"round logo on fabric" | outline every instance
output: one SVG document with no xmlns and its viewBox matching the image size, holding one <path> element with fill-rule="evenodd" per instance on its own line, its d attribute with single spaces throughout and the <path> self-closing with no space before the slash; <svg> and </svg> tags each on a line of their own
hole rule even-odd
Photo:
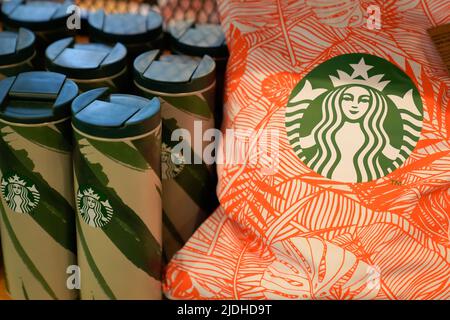
<svg viewBox="0 0 450 320">
<path fill-rule="evenodd" d="M 381 178 L 401 166 L 410 155 L 420 137 L 422 125 L 423 109 L 420 95 L 415 85 L 406 73 L 387 60 L 369 54 L 345 54 L 326 61 L 315 68 L 300 81 L 290 95 L 286 111 L 285 120 L 288 139 L 296 154 L 309 168 L 321 175 L 332 180 L 344 182 L 365 182 Z"/>
<path fill-rule="evenodd" d="M 40 194 L 38 190 L 33 182 L 27 178 L 20 175 L 14 172 L 11 172 L 4 175 L 1 180 L 1 193 L 8 207 L 13 211 L 19 213 L 23 213 L 28 214 L 32 213 L 34 209 L 38 206 L 40 199 Z"/>
<path fill-rule="evenodd" d="M 94 228 L 103 227 L 111 221 L 114 211 L 107 197 L 93 186 L 83 186 L 79 188 L 77 195 L 77 207 L 78 211 L 85 223 Z"/>
</svg>

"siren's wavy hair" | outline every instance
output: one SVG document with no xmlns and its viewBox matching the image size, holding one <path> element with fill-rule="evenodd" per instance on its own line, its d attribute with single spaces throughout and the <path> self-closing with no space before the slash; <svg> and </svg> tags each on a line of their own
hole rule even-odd
<svg viewBox="0 0 450 320">
<path fill-rule="evenodd" d="M 29 190 L 25 187 L 19 184 L 16 184 L 12 183 L 8 185 L 8 195 L 7 193 L 6 199 L 9 203 L 11 209 L 17 212 L 24 213 L 28 213 L 30 210 L 32 206 L 32 202 L 29 198 Z M 13 198 L 17 195 L 14 192 L 13 187 L 14 185 L 19 186 L 21 189 L 19 196 L 21 198 L 22 202 L 18 208 L 15 202 Z"/>
<path fill-rule="evenodd" d="M 91 210 L 94 210 L 95 214 L 94 221 L 93 221 L 95 226 L 100 226 L 103 224 L 102 217 L 103 217 L 101 205 L 99 201 L 91 197 L 95 204 L 94 208 Z M 91 221 L 88 213 L 89 207 L 88 200 L 89 196 L 85 196 L 82 200 L 82 204 L 81 213 L 85 216 L 85 220 L 89 223 Z"/>
<path fill-rule="evenodd" d="M 363 181 L 368 181 L 387 174 L 380 164 L 379 157 L 390 139 L 384 127 L 384 123 L 388 112 L 388 104 L 386 98 L 378 91 L 369 87 L 364 87 L 369 93 L 371 99 L 369 108 L 364 116 L 361 124 L 365 139 L 363 146 L 357 152 L 354 159 L 354 163 L 358 182 Z M 314 128 L 311 133 L 315 139 L 317 149 L 314 155 L 308 162 L 308 166 L 325 177 L 331 178 L 332 175 L 341 158 L 341 154 L 336 141 L 336 134 L 346 121 L 342 106 L 342 98 L 345 91 L 354 85 L 347 85 L 335 89 L 329 92 L 324 98 L 322 105 L 322 118 Z"/>
</svg>

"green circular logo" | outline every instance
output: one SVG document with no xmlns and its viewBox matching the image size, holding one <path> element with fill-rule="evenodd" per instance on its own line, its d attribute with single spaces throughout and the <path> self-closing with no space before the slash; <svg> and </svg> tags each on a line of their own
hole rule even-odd
<svg viewBox="0 0 450 320">
<path fill-rule="evenodd" d="M 38 206 L 40 199 L 40 194 L 34 183 L 29 179 L 18 174 L 14 172 L 10 172 L 2 176 L 1 183 L 1 193 L 8 207 L 13 211 L 19 213 L 25 213 L 29 214 Z"/>
<path fill-rule="evenodd" d="M 423 110 L 421 99 L 418 91 L 412 80 L 401 70 L 387 60 L 369 54 L 346 54 L 330 59 L 316 67 L 299 82 L 289 97 L 285 118 L 288 139 L 298 157 L 311 169 L 323 176 L 336 181 L 349 182 L 364 182 L 381 178 L 401 166 L 409 156 L 419 139 L 422 126 Z"/>
<path fill-rule="evenodd" d="M 79 188 L 77 194 L 77 209 L 85 223 L 94 228 L 103 227 L 111 221 L 114 211 L 107 198 L 104 194 L 95 187 L 86 185 Z"/>
</svg>

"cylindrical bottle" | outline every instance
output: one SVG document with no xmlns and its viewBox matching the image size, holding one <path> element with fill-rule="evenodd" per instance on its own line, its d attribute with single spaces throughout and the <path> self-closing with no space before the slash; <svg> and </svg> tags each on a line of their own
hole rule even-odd
<svg viewBox="0 0 450 320">
<path fill-rule="evenodd" d="M 24 72 L 15 77 L 6 78 L 0 82 L 0 142 L 1 236 L 7 282 L 10 294 L 13 299 L 72 299 L 77 297 L 77 274 L 73 274 L 73 282 L 68 279 L 76 263 L 76 242 L 73 195 L 72 160 L 72 139 L 70 125 L 70 104 L 79 92 L 76 84 L 61 74 L 46 72 Z"/>
<path fill-rule="evenodd" d="M 207 54 L 214 59 L 216 63 L 216 90 L 215 113 L 215 122 L 216 128 L 220 128 L 222 122 L 223 114 L 224 82 L 227 63 L 229 54 L 225 40 L 225 36 L 220 25 L 216 24 L 202 24 L 197 25 L 192 22 L 173 22 L 168 28 L 171 48 L 173 52 L 193 56 L 202 57 Z"/>
<path fill-rule="evenodd" d="M 35 37 L 32 32 L 24 28 L 20 28 L 17 32 L 10 32 L 8 31 L 0 32 L 0 80 L 10 76 L 14 76 L 20 73 L 33 70 L 33 66 L 32 61 L 35 56 Z"/>
<path fill-rule="evenodd" d="M 138 13 L 122 13 L 106 14 L 103 9 L 90 14 L 88 19 L 89 29 L 89 35 L 92 41 L 107 43 L 115 43 L 119 42 L 124 44 L 128 50 L 128 56 L 130 65 L 132 65 L 134 58 L 138 55 L 148 50 L 160 48 L 163 40 L 162 18 L 156 11 L 149 11 L 145 16 Z"/>
<path fill-rule="evenodd" d="M 151 100 L 137 96 L 120 94 L 110 94 L 106 88 L 99 88 L 87 92 L 79 96 L 72 104 L 73 123 L 76 145 L 74 151 L 75 200 L 77 205 L 77 226 L 78 260 L 81 270 L 81 299 L 161 299 L 161 262 L 162 222 L 160 164 L 161 129 L 160 104 L 158 99 Z"/>
<path fill-rule="evenodd" d="M 1 11 L 4 27 L 9 30 L 16 30 L 21 27 L 27 28 L 35 33 L 36 39 L 37 58 L 36 60 L 37 68 L 43 69 L 45 58 L 44 54 L 46 46 L 57 40 L 75 33 L 76 25 L 72 28 L 68 28 L 68 20 L 71 14 L 68 8 L 74 4 L 70 1 L 61 2 L 47 1 L 10 0 L 3 3 Z"/>
<path fill-rule="evenodd" d="M 75 43 L 73 36 L 56 41 L 46 49 L 46 66 L 48 70 L 64 74 L 72 80 L 76 82 L 82 92 L 101 87 L 109 87 L 111 91 L 116 92 L 123 91 L 129 87 L 129 83 L 126 58 L 127 52 L 126 47 L 119 43 L 112 46 L 98 43 Z"/>
<path fill-rule="evenodd" d="M 203 138 L 203 134 L 209 129 L 214 129 L 215 64 L 213 59 L 207 56 L 202 59 L 185 56 L 169 55 L 158 57 L 159 51 L 155 50 L 143 54 L 136 59 L 134 64 L 135 74 L 135 84 L 142 93 L 148 97 L 159 97 L 161 102 L 163 125 L 161 157 L 162 155 L 163 206 L 164 212 L 163 245 L 166 262 L 180 249 L 198 227 L 218 205 L 215 193 L 216 182 L 212 161 L 204 161 L 203 152 L 212 142 Z M 184 129 L 191 137 L 185 137 L 184 143 L 188 144 L 184 154 L 173 149 L 179 144 L 178 138 L 172 141 L 172 135 L 175 131 L 183 133 L 178 129 Z"/>
</svg>

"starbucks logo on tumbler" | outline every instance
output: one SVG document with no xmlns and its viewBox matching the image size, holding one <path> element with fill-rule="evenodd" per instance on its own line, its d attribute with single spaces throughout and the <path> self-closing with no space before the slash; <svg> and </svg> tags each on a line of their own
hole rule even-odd
<svg viewBox="0 0 450 320">
<path fill-rule="evenodd" d="M 80 187 L 77 193 L 77 207 L 78 211 L 83 219 L 89 226 L 97 228 L 98 227 L 102 227 L 109 223 L 113 215 L 114 211 L 107 198 L 99 191 L 95 187 L 89 186 Z"/>
<path fill-rule="evenodd" d="M 285 122 L 289 141 L 298 157 L 311 169 L 323 176 L 333 180 L 345 182 L 364 182 L 381 178 L 401 166 L 409 156 L 419 139 L 422 126 L 423 108 L 419 93 L 415 85 L 408 75 L 387 60 L 367 54 L 346 54 L 331 59 L 318 66 L 303 78 L 292 92 L 287 106 Z"/>
<path fill-rule="evenodd" d="M 183 170 L 184 166 L 184 157 L 180 154 L 173 152 L 171 148 L 164 143 L 162 143 L 161 153 L 161 157 L 162 179 L 172 179 L 176 177 Z"/>
<path fill-rule="evenodd" d="M 40 194 L 34 183 L 30 180 L 15 173 L 10 173 L 3 176 L 1 182 L 1 191 L 2 195 L 5 200 L 8 207 L 15 212 L 22 213 L 31 213 L 38 206 L 40 198 Z"/>
</svg>

